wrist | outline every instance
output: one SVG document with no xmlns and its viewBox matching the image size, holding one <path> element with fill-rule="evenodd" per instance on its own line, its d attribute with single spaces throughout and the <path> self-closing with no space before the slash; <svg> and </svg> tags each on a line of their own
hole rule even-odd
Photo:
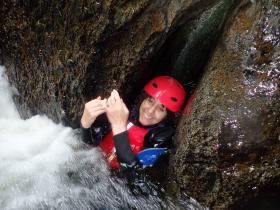
<svg viewBox="0 0 280 210">
<path fill-rule="evenodd" d="M 126 125 L 117 125 L 113 126 L 112 124 L 112 129 L 113 135 L 116 135 L 123 132 L 127 130 Z"/>
<path fill-rule="evenodd" d="M 90 127 L 92 123 L 91 123 L 87 120 L 82 117 L 81 120 L 81 126 L 86 129 Z"/>
</svg>

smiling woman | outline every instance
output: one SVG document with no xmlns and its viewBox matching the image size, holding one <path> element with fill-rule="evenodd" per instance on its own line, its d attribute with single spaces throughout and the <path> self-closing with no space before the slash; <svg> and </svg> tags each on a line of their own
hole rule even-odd
<svg viewBox="0 0 280 210">
<path fill-rule="evenodd" d="M 185 91 L 183 87 L 178 81 L 171 77 L 167 76 L 158 76 L 145 85 L 144 90 L 147 95 L 143 100 L 137 110 L 130 112 L 116 90 L 113 90 L 109 98 L 102 99 L 99 97 L 85 104 L 84 112 L 81 121 L 83 141 L 91 145 L 100 147 L 103 151 L 105 157 L 108 161 L 111 167 L 115 169 L 119 169 L 123 167 L 128 168 L 141 168 L 153 165 L 161 155 L 165 154 L 169 149 L 174 131 L 173 125 L 166 123 L 170 113 L 174 113 L 179 111 L 185 99 Z M 94 123 L 97 117 L 102 114 L 106 114 L 109 122 L 109 126 L 104 125 L 97 127 Z M 137 155 L 141 150 L 141 156 Z M 147 149 L 147 153 L 143 153 Z"/>
</svg>

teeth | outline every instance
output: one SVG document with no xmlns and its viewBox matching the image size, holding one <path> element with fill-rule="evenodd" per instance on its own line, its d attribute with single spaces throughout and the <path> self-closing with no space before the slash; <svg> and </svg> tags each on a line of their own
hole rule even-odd
<svg viewBox="0 0 280 210">
<path fill-rule="evenodd" d="M 149 119 L 153 118 L 151 116 L 145 113 L 144 114 L 145 118 Z"/>
</svg>

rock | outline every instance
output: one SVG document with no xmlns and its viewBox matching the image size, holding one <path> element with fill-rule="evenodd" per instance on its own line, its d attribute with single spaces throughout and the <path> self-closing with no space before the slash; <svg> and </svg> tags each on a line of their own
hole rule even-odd
<svg viewBox="0 0 280 210">
<path fill-rule="evenodd" d="M 143 69 L 147 62 L 161 47 L 169 32 L 176 29 L 175 19 L 187 12 L 186 17 L 194 15 L 193 8 L 198 8 L 202 11 L 217 1 L 195 1 L 185 0 L 181 1 L 167 0 L 150 1 L 146 0 L 132 1 L 114 1 L 110 0 L 96 1 L 58 1 L 48 2 L 40 0 L 32 1 L 14 1 L 4 0 L 1 6 L 1 30 L 0 51 L 2 63 L 7 67 L 7 73 L 12 84 L 18 89 L 19 95 L 14 98 L 22 117 L 25 118 L 35 114 L 45 114 L 56 122 L 63 122 L 74 127 L 78 126 L 84 102 L 100 95 L 106 96 L 114 87 L 122 92 L 125 99 L 134 94 L 134 87 L 142 84 L 148 80 L 153 71 L 147 68 Z"/>
<path fill-rule="evenodd" d="M 216 3 L 208 9 L 204 11 L 199 15 L 199 9 L 196 10 L 197 14 L 187 22 L 183 24 L 181 19 L 185 18 L 184 16 L 177 20 L 177 29 L 169 36 L 157 57 L 156 61 L 153 65 L 155 69 L 158 69 L 158 74 L 167 74 L 177 78 L 184 83 L 198 81 L 205 65 L 208 61 L 210 52 L 216 47 L 217 41 L 221 34 L 225 23 L 234 5 L 234 0 L 223 0 Z"/>
<path fill-rule="evenodd" d="M 224 33 L 208 65 L 197 90 L 197 96 L 189 116 L 182 119 L 178 130 L 177 141 L 178 149 L 171 162 L 172 172 L 170 176 L 174 178 L 178 189 L 197 199 L 200 203 L 213 209 L 240 209 L 246 202 L 259 196 L 269 189 L 273 189 L 279 192 L 280 186 L 280 111 L 280 99 L 279 88 L 280 82 L 279 61 L 280 49 L 280 6 L 277 0 L 267 2 L 263 1 L 256 3 L 241 3 L 224 29 Z"/>
</svg>

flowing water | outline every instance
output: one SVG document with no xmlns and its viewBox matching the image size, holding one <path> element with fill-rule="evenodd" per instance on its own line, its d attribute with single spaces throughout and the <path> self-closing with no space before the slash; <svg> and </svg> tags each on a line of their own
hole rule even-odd
<svg viewBox="0 0 280 210">
<path fill-rule="evenodd" d="M 16 93 L 15 89 L 11 88 L 4 73 L 4 67 L 0 67 L 0 210 L 24 210 L 57 209 L 61 210 L 86 209 L 192 209 L 202 209 L 194 199 L 179 199 L 176 202 L 167 196 L 159 196 L 156 190 L 151 190 L 144 194 L 133 192 L 124 179 L 120 178 L 111 174 L 98 149 L 94 148 L 89 148 L 80 141 L 79 132 L 60 124 L 56 124 L 46 117 L 37 115 L 25 120 L 21 119 L 12 100 L 12 95 Z M 147 186 L 152 189 L 152 184 Z"/>
</svg>

